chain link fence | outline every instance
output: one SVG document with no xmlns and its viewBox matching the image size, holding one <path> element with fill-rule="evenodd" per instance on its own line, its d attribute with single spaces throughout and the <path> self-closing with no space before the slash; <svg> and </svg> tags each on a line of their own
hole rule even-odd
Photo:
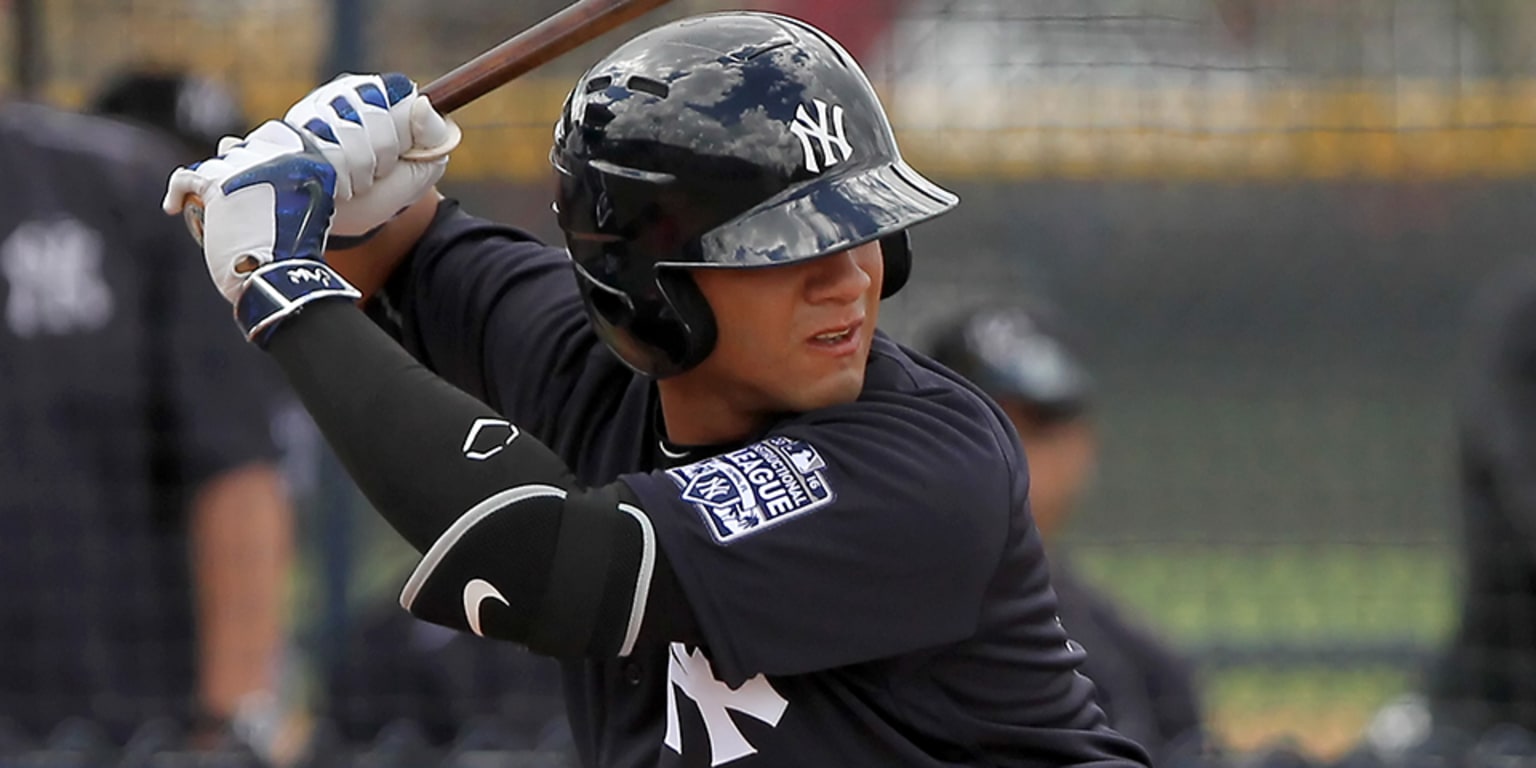
<svg viewBox="0 0 1536 768">
<path fill-rule="evenodd" d="M 1528 211 L 1536 182 L 1536 5 L 1523 0 L 763 0 L 755 6 L 806 15 L 849 43 L 883 93 L 909 160 L 963 196 L 959 211 L 915 231 L 915 282 L 886 309 L 887 331 L 914 344 L 958 308 L 991 300 L 1049 300 L 1071 319 L 1098 384 L 1099 471 L 1068 536 L 1075 558 L 1096 580 L 1199 661 L 1213 728 L 1240 750 L 1291 737 L 1316 754 L 1339 755 L 1357 741 L 1380 706 L 1417 685 L 1422 664 L 1454 624 L 1458 585 L 1454 406 L 1465 316 L 1477 285 L 1525 256 L 1536 226 Z M 555 0 L 225 0 L 216 4 L 178 0 L 19 2 L 36 18 L 11 17 L 10 89 L 71 106 L 122 66 L 185 67 L 230 83 L 253 118 L 272 116 L 337 68 L 405 71 L 422 83 L 562 6 Z M 556 239 L 548 206 L 549 133 L 568 83 L 602 50 L 639 28 L 632 24 L 461 111 L 466 138 L 444 186 L 476 210 Z M 311 512 L 356 517 L 311 554 L 301 601 L 310 626 L 338 632 L 334 616 L 361 616 L 392 600 L 408 559 L 342 492 Z M 712 0 L 678 0 L 640 24 L 725 7 Z M 345 556 L 357 562 L 340 574 L 326 564 Z M 318 599 L 347 594 L 345 608 Z"/>
</svg>

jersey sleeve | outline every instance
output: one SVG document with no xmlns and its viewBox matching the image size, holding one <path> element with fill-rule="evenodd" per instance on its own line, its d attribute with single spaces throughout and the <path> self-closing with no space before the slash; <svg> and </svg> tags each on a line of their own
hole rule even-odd
<svg viewBox="0 0 1536 768">
<path fill-rule="evenodd" d="M 932 396 L 883 393 L 846 405 L 820 410 L 783 424 L 759 442 L 696 463 L 664 471 L 624 477 L 651 516 L 660 545 L 672 564 L 714 661 L 729 683 L 758 674 L 796 674 L 857 663 L 964 639 L 976 631 L 987 584 L 998 567 L 1015 511 L 1023 512 L 1023 481 L 1008 459 L 1016 456 L 980 414 L 980 403 L 949 403 L 969 396 L 954 390 Z"/>
<path fill-rule="evenodd" d="M 444 200 L 428 232 L 386 288 L 383 299 L 387 304 L 385 324 L 416 358 L 447 381 L 544 437 L 567 401 L 579 394 L 601 401 L 601 393 L 586 390 L 625 386 L 629 377 L 591 331 L 566 252 L 544 245 L 526 232 L 473 217 L 461 210 L 456 201 Z"/>
</svg>

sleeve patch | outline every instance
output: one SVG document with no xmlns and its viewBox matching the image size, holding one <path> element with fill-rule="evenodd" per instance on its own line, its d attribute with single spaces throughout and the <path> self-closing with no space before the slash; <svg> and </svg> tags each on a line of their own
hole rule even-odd
<svg viewBox="0 0 1536 768">
<path fill-rule="evenodd" d="M 703 521 L 716 542 L 723 545 L 830 504 L 837 497 L 825 477 L 826 464 L 815 448 L 806 442 L 781 436 L 773 436 L 743 448 L 691 464 L 667 470 L 667 474 L 679 486 L 681 498 L 700 512 Z"/>
</svg>

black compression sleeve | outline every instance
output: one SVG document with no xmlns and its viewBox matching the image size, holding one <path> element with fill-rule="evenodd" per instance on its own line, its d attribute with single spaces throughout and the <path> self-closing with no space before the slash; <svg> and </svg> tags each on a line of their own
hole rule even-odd
<svg viewBox="0 0 1536 768">
<path fill-rule="evenodd" d="M 645 515 L 623 483 L 584 490 L 561 459 L 531 435 L 523 434 L 484 404 L 428 371 L 348 301 L 321 301 L 279 326 L 267 346 L 353 479 L 382 516 L 419 551 L 426 555 L 421 578 L 440 571 L 449 581 L 448 593 L 427 589 L 412 613 L 448 625 L 514 640 L 551 655 L 609 655 L 640 641 L 693 640 L 698 632 L 669 563 L 655 542 Z M 504 588 L 499 594 L 510 614 L 467 626 L 460 591 L 468 581 L 495 574 Z"/>
<path fill-rule="evenodd" d="M 544 483 L 568 489 L 576 488 L 575 477 L 557 456 L 527 434 L 498 447 L 511 428 L 488 423 L 474 435 L 476 445 L 465 445 L 477 421 L 498 419 L 487 406 L 433 374 L 391 340 L 360 311 L 346 301 L 317 302 L 279 327 L 268 347 L 347 470 L 373 505 L 418 551 L 425 552 L 463 512 L 509 484 Z M 472 458 L 493 451 L 509 454 L 495 462 Z M 504 473 L 510 464 L 516 475 Z"/>
</svg>

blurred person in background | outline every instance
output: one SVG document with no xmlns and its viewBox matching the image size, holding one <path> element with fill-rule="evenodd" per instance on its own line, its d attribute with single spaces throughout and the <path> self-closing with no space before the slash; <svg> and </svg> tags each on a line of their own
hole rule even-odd
<svg viewBox="0 0 1536 768">
<path fill-rule="evenodd" d="M 1054 315 L 1038 305 L 998 306 L 969 310 L 941 327 L 934 335 L 930 349 L 935 360 L 973 382 L 996 401 L 1011 420 L 1023 444 L 1030 477 L 1029 504 L 1051 560 L 1051 581 L 1059 601 L 1059 618 L 1071 637 L 1087 651 L 1083 673 L 1095 683 L 1099 702 L 1115 729 L 1145 746 L 1157 764 L 1174 754 L 1195 755 L 1205 749 L 1201 704 L 1191 666 L 1145 626 L 1125 614 L 1109 596 L 1083 579 L 1071 566 L 1061 536 L 1095 467 L 1096 441 L 1091 417 L 1091 378 L 1069 346 Z"/>
<path fill-rule="evenodd" d="M 464 725 L 508 748 L 544 752 L 572 751 L 557 663 L 505 644 L 451 632 L 402 613 L 393 594 L 379 599 L 366 599 L 357 616 L 346 622 L 341 652 L 322 674 L 325 688 L 321 712 L 335 727 L 343 742 L 354 747 L 374 742 L 388 728 L 409 724 L 432 746 L 447 746 L 466 735 Z M 133 69 L 122 72 L 91 100 L 90 111 L 143 125 L 177 138 L 187 150 L 182 163 L 217 154 L 217 143 L 222 136 L 243 134 L 248 128 L 246 117 L 229 91 L 213 80 L 175 71 Z M 389 558 L 381 552 L 364 552 L 364 568 L 389 569 Z M 297 402 L 285 397 L 281 407 L 286 417 L 309 419 Z M 311 421 L 305 431 L 317 438 Z"/>
<path fill-rule="evenodd" d="M 1454 755 L 1490 738 L 1509 741 L 1519 728 L 1525 764 L 1536 764 L 1536 637 L 1536 267 L 1527 264 L 1496 274 L 1475 298 L 1466 337 L 1457 419 L 1457 441 L 1462 545 L 1460 618 L 1455 632 L 1430 668 L 1422 696 L 1404 698 L 1378 715 L 1367 738 L 1377 748 L 1390 754 L 1404 749 Z"/>
<path fill-rule="evenodd" d="M 156 214 L 156 192 L 187 152 L 158 131 L 14 100 L 0 106 L 0 159 L 10 196 L 0 215 L 0 485 L 0 715 L 32 745 L 80 731 L 60 725 L 71 721 L 120 745 L 149 721 L 169 722 L 204 746 L 218 743 L 233 719 L 264 701 L 282 634 L 290 544 L 291 510 L 263 409 L 228 407 L 231 400 L 267 401 L 271 389 L 269 365 L 242 343 L 227 306 L 206 291 L 201 274 L 185 267 L 200 256 L 180 223 Z"/>
</svg>

